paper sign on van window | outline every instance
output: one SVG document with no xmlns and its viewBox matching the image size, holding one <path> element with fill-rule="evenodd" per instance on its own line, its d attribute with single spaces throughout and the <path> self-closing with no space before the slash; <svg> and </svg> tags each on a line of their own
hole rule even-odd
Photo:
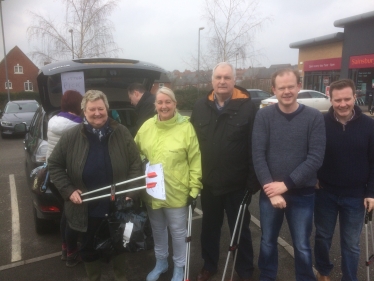
<svg viewBox="0 0 374 281">
<path fill-rule="evenodd" d="M 68 90 L 73 90 L 77 91 L 82 95 L 86 94 L 85 93 L 85 92 L 84 71 L 80 72 L 71 72 L 61 73 L 61 75 L 62 93 L 64 93 Z"/>
</svg>

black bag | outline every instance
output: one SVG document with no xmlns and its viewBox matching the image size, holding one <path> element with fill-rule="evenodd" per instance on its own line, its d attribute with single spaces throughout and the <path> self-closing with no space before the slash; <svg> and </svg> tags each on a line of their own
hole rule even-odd
<svg viewBox="0 0 374 281">
<path fill-rule="evenodd" d="M 133 200 L 125 200 L 125 197 L 116 197 L 115 210 L 107 219 L 104 219 L 95 234 L 95 249 L 102 251 L 103 257 L 109 259 L 113 256 L 123 252 L 136 252 L 144 250 L 153 249 L 153 240 L 147 213 L 145 206 L 134 206 Z M 133 223 L 133 227 L 129 243 L 124 244 L 123 235 L 126 225 L 129 222 Z"/>
<path fill-rule="evenodd" d="M 49 183 L 49 174 L 48 167 L 45 165 L 35 169 L 32 173 L 33 176 L 34 174 L 34 180 L 32 188 L 32 191 L 37 194 L 45 193 Z"/>
</svg>

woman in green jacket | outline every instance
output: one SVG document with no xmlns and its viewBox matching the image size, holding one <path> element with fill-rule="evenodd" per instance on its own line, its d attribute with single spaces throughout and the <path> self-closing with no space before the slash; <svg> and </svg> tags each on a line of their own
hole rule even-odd
<svg viewBox="0 0 374 281">
<path fill-rule="evenodd" d="M 167 226 L 172 237 L 174 269 L 172 281 L 183 281 L 183 268 L 185 264 L 186 244 L 185 239 L 187 234 L 186 227 L 186 222 L 188 210 L 187 206 L 194 202 L 202 187 L 201 180 L 201 157 L 197 138 L 193 126 L 189 121 L 189 117 L 182 116 L 177 112 L 175 95 L 169 88 L 163 87 L 156 94 L 156 99 L 155 103 L 157 114 L 142 125 L 135 138 L 140 153 L 148 159 L 150 165 L 157 164 L 162 164 L 164 176 L 166 199 L 160 200 L 146 194 L 144 199 L 146 203 L 152 228 L 155 245 L 156 266 L 147 276 L 146 281 L 156 281 L 162 273 L 166 272 L 168 268 L 168 237 Z"/>
</svg>

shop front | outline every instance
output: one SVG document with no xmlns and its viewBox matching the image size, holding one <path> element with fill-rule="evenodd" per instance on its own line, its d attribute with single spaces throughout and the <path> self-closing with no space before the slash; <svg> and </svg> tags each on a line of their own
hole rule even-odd
<svg viewBox="0 0 374 281">
<path fill-rule="evenodd" d="M 303 64 L 304 65 L 303 72 L 304 70 L 303 89 L 309 89 L 319 91 L 325 93 L 326 91 L 326 86 L 330 85 L 333 82 L 339 80 L 340 76 L 341 62 L 341 58 L 328 58 L 330 59 L 325 59 L 305 61 Z"/>
<path fill-rule="evenodd" d="M 356 92 L 358 100 L 362 101 L 363 105 L 368 105 L 370 98 L 372 98 L 374 91 L 374 54 L 368 54 L 370 55 L 351 56 L 349 62 L 349 76 L 355 83 L 357 91 Z"/>
</svg>

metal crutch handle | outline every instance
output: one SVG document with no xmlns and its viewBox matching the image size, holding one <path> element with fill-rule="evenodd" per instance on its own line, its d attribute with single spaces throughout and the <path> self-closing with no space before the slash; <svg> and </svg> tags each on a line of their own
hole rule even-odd
<svg viewBox="0 0 374 281">
<path fill-rule="evenodd" d="M 372 226 L 372 219 L 373 211 L 372 209 L 369 213 L 367 209 L 365 213 L 365 242 L 366 258 L 365 264 L 367 269 L 367 281 L 370 281 L 370 267 L 369 269 L 370 264 L 374 261 L 374 236 Z M 369 256 L 369 249 L 368 228 L 368 224 L 370 224 L 371 236 L 371 240 L 373 249 L 373 253 Z"/>
</svg>

